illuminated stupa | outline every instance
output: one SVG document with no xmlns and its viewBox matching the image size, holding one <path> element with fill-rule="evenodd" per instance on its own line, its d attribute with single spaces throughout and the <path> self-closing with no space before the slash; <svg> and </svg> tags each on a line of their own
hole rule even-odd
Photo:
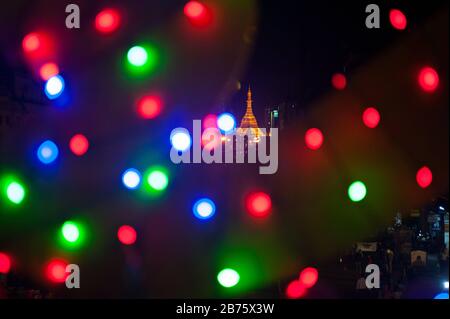
<svg viewBox="0 0 450 319">
<path fill-rule="evenodd" d="M 246 112 L 241 121 L 240 127 L 236 130 L 238 135 L 245 135 L 247 134 L 254 137 L 254 141 L 257 142 L 261 139 L 259 138 L 264 135 L 258 125 L 256 118 L 253 113 L 252 106 L 252 93 L 250 87 L 249 87 L 247 95 L 247 103 Z"/>
</svg>

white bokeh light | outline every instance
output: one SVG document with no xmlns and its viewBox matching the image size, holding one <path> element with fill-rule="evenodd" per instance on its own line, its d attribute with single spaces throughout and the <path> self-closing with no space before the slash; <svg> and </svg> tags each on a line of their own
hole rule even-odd
<svg viewBox="0 0 450 319">
<path fill-rule="evenodd" d="M 171 132 L 170 139 L 172 146 L 177 150 L 182 152 L 188 150 L 191 146 L 191 137 L 188 130 L 184 128 L 176 128 Z"/>
<path fill-rule="evenodd" d="M 59 75 L 57 75 L 52 77 L 46 82 L 45 87 L 45 92 L 48 98 L 53 99 L 54 99 L 61 95 L 64 89 L 65 84 L 63 78 Z"/>
<path fill-rule="evenodd" d="M 135 169 L 128 169 L 123 173 L 122 177 L 122 181 L 125 186 L 129 189 L 135 189 L 140 185 L 141 181 L 141 174 Z"/>
<path fill-rule="evenodd" d="M 214 202 L 208 198 L 203 198 L 199 200 L 194 204 L 193 208 L 193 212 L 195 216 L 199 219 L 209 219 L 214 216 L 216 209 Z"/>
<path fill-rule="evenodd" d="M 229 113 L 224 113 L 220 115 L 217 120 L 217 125 L 220 130 L 225 133 L 232 133 L 236 126 L 236 122 L 233 116 Z"/>
</svg>

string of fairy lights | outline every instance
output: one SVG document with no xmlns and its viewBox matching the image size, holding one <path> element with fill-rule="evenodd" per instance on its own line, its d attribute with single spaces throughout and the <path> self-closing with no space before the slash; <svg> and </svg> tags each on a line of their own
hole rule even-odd
<svg viewBox="0 0 450 319">
<path fill-rule="evenodd" d="M 51 102 L 64 97 L 66 84 L 59 65 L 53 61 L 46 60 L 54 48 L 52 40 L 46 33 L 32 32 L 23 37 L 22 48 L 26 57 L 32 66 L 38 66 L 35 70 L 44 83 L 44 93 Z M 121 176 L 121 181 L 124 187 L 131 191 L 143 188 L 154 194 L 159 194 L 165 191 L 171 181 L 168 169 L 161 166 L 153 166 L 142 172 L 135 168 L 125 168 Z M 147 43 L 137 43 L 131 45 L 125 56 L 128 69 L 132 75 L 146 74 L 155 70 L 160 60 L 159 52 L 157 48 Z M 74 219 L 63 222 L 59 231 L 59 243 L 68 249 L 82 247 L 88 235 L 84 221 Z M 33 189 L 28 189 L 22 177 L 9 176 L 0 176 L 1 194 L 13 207 L 22 204 Z M 315 285 L 319 277 L 318 270 L 310 266 L 301 271 L 298 277 L 287 285 L 285 295 L 289 298 L 301 298 Z M 114 8 L 104 8 L 95 16 L 94 27 L 100 35 L 112 35 L 121 27 L 121 12 Z M 259 219 L 268 217 L 272 211 L 272 200 L 269 194 L 262 192 L 252 192 L 245 197 L 246 209 L 251 216 Z M 209 7 L 198 1 L 188 1 L 184 7 L 184 15 L 194 27 L 207 27 L 213 19 L 213 15 Z M 155 120 L 164 110 L 164 101 L 159 95 L 143 95 L 136 103 L 136 111 L 143 120 Z M 236 128 L 236 120 L 230 112 L 217 115 L 211 113 L 204 118 L 203 128 L 217 127 L 223 135 L 233 132 Z M 205 197 L 195 200 L 192 209 L 193 216 L 202 221 L 210 220 L 220 211 L 213 199 Z M 60 155 L 60 148 L 54 140 L 49 139 L 41 142 L 36 151 L 36 156 L 43 165 L 50 165 L 56 161 Z M 434 93 L 439 85 L 439 75 L 433 67 L 425 66 L 417 76 L 419 87 L 427 93 Z M 46 263 L 46 276 L 52 283 L 63 283 L 67 275 L 65 271 L 67 261 L 56 257 Z M 172 131 L 170 141 L 175 149 L 182 152 L 190 148 L 193 142 L 187 129 L 178 128 Z M 237 270 L 226 267 L 218 272 L 216 280 L 221 286 L 228 289 L 237 286 L 242 279 Z M 77 133 L 72 136 L 68 144 L 71 151 L 77 157 L 84 156 L 88 153 L 90 145 L 87 135 Z M 309 128 L 305 133 L 304 139 L 305 145 L 310 151 L 316 151 L 323 147 L 325 139 L 322 131 L 318 128 Z M 347 195 L 352 202 L 363 201 L 368 192 L 364 181 L 356 180 L 349 185 Z M 121 225 L 117 231 L 117 239 L 124 245 L 133 245 L 139 236 L 132 225 Z M 369 129 L 376 129 L 381 121 L 381 113 L 374 107 L 367 107 L 362 114 L 362 122 Z M 434 179 L 431 169 L 425 166 L 418 169 L 416 177 L 417 184 L 422 188 L 428 188 Z M 393 9 L 390 13 L 390 22 L 396 30 L 405 30 L 407 26 L 407 18 L 399 9 Z M 5 252 L 0 252 L 0 273 L 8 273 L 13 265 L 13 258 Z M 348 83 L 346 75 L 339 73 L 332 75 L 331 84 L 337 90 L 345 90 Z"/>
</svg>

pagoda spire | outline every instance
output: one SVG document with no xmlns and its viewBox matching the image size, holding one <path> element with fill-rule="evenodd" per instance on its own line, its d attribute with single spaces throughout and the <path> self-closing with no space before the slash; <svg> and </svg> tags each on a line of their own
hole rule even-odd
<svg viewBox="0 0 450 319">
<path fill-rule="evenodd" d="M 247 95 L 247 99 L 246 112 L 241 121 L 240 127 L 238 128 L 237 133 L 240 135 L 244 135 L 250 132 L 254 137 L 254 142 L 259 142 L 259 137 L 263 136 L 263 132 L 259 128 L 256 118 L 253 113 L 252 106 L 252 92 L 249 84 Z"/>
<path fill-rule="evenodd" d="M 251 128 L 252 129 L 258 130 L 258 124 L 253 112 L 252 107 L 252 92 L 249 84 L 249 86 L 247 94 L 246 112 L 241 122 L 240 128 L 243 129 Z"/>
<path fill-rule="evenodd" d="M 246 115 L 251 116 L 253 116 L 252 103 L 252 94 L 250 85 L 249 84 L 247 95 L 247 102 Z"/>
</svg>

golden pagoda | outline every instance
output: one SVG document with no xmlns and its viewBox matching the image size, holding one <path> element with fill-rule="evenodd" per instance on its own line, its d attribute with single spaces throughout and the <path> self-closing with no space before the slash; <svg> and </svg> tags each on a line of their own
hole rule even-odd
<svg viewBox="0 0 450 319">
<path fill-rule="evenodd" d="M 250 86 L 249 86 L 247 94 L 247 102 L 246 112 L 241 121 L 240 127 L 236 130 L 238 135 L 244 135 L 248 134 L 253 136 L 255 142 L 259 142 L 260 137 L 264 135 L 258 125 L 256 118 L 253 113 L 252 106 L 252 94 Z"/>
</svg>

